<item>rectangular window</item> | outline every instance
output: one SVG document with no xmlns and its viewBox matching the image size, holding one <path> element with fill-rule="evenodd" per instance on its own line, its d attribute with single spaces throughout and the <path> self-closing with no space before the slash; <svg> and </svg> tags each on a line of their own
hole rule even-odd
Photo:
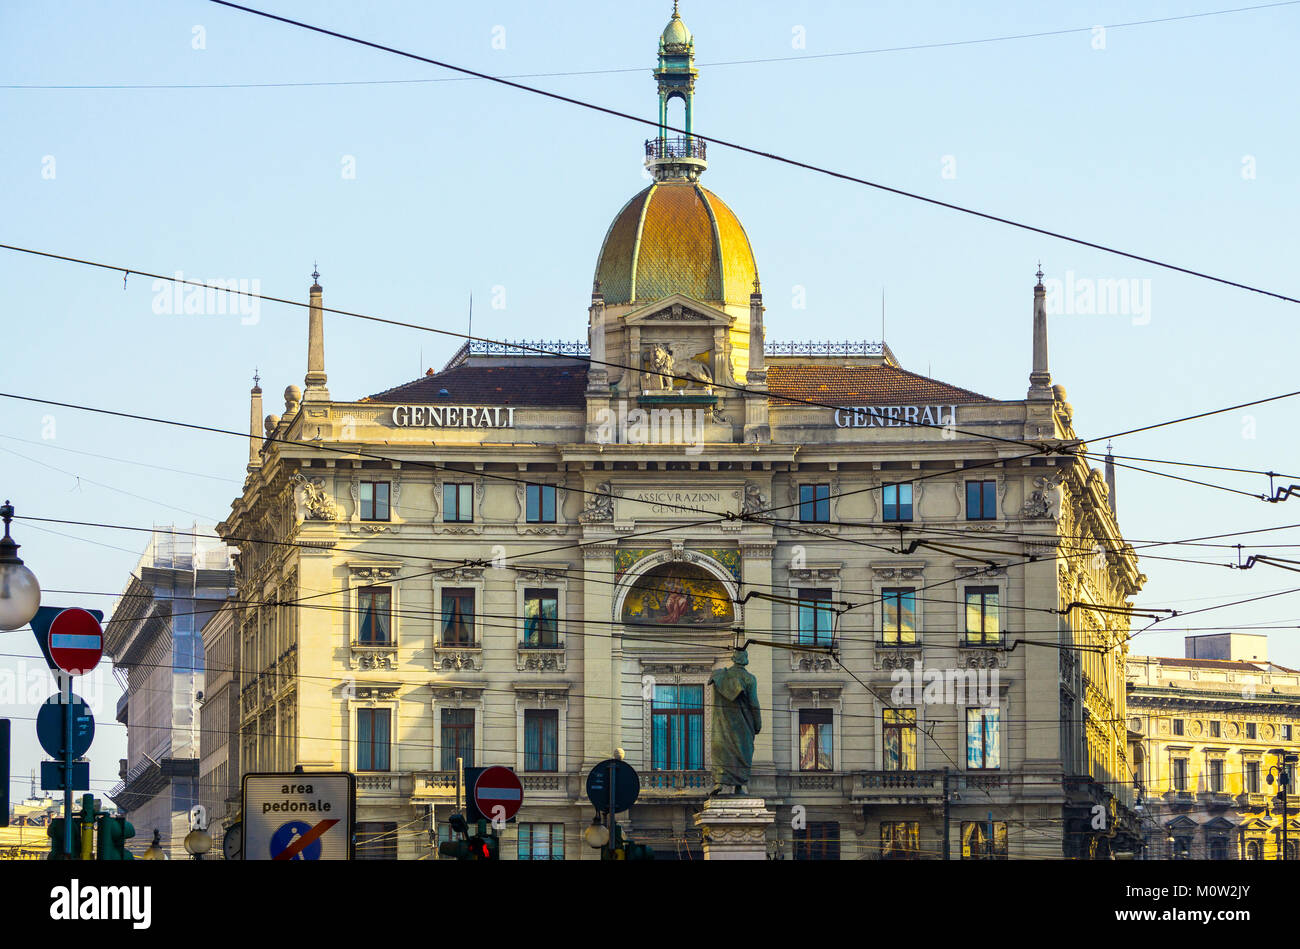
<svg viewBox="0 0 1300 949">
<path fill-rule="evenodd" d="M 391 710 L 386 708 L 380 709 L 357 709 L 357 771 L 388 771 L 390 766 L 390 742 Z"/>
<path fill-rule="evenodd" d="M 966 481 L 966 519 L 971 520 L 985 520 L 996 519 L 996 481 L 992 480 Z"/>
<path fill-rule="evenodd" d="M 800 484 L 799 489 L 799 501 L 800 521 L 806 523 L 827 523 L 830 519 L 829 506 L 830 488 L 829 484 Z"/>
<path fill-rule="evenodd" d="M 556 523 L 556 487 L 551 485 L 528 484 L 526 488 L 526 520 L 530 523 Z"/>
<path fill-rule="evenodd" d="M 386 521 L 390 519 L 389 505 L 390 482 L 360 482 L 360 507 L 359 518 L 364 521 Z"/>
<path fill-rule="evenodd" d="M 916 713 L 914 709 L 883 709 L 884 771 L 909 771 L 916 770 Z"/>
<path fill-rule="evenodd" d="M 391 644 L 391 587 L 360 587 L 358 591 L 358 605 L 359 613 L 358 642 L 362 644 Z"/>
<path fill-rule="evenodd" d="M 1288 724 L 1281 725 L 1281 738 L 1286 741 L 1292 741 L 1292 725 Z"/>
<path fill-rule="evenodd" d="M 473 522 L 473 485 L 466 483 L 443 483 L 443 522 Z"/>
<path fill-rule="evenodd" d="M 558 772 L 558 709 L 525 709 L 524 714 L 525 752 L 525 771 L 536 772 Z"/>
<path fill-rule="evenodd" d="M 1172 734 L 1176 736 L 1184 736 L 1184 720 L 1180 719 L 1172 719 Z"/>
<path fill-rule="evenodd" d="M 919 821 L 889 821 L 880 823 L 880 856 L 882 860 L 913 860 L 920 859 L 919 829 L 920 825 Z"/>
<path fill-rule="evenodd" d="M 799 729 L 800 771 L 833 771 L 833 711 L 828 709 L 800 709 L 799 714 Z"/>
<path fill-rule="evenodd" d="M 1249 761 L 1245 763 L 1245 776 L 1244 780 L 1246 793 L 1255 794 L 1260 793 L 1260 763 L 1257 761 Z"/>
<path fill-rule="evenodd" d="M 1008 860 L 1007 839 L 1007 823 L 996 821 L 963 821 L 961 826 L 962 844 L 962 859 L 981 860 Z"/>
<path fill-rule="evenodd" d="M 1221 737 L 1221 723 L 1216 720 L 1209 721 L 1209 732 L 1211 737 L 1216 738 Z"/>
<path fill-rule="evenodd" d="M 1001 641 L 1001 633 L 999 621 L 999 592 L 997 587 L 987 586 L 965 587 L 965 642 L 969 645 L 985 645 L 996 644 Z"/>
<path fill-rule="evenodd" d="M 883 521 L 888 522 L 909 522 L 913 520 L 913 486 L 909 483 L 895 484 L 891 483 L 883 485 Z"/>
<path fill-rule="evenodd" d="M 532 647 L 555 647 L 559 645 L 558 634 L 558 589 L 539 589 L 525 588 L 524 593 L 524 617 L 523 644 Z"/>
<path fill-rule="evenodd" d="M 799 628 L 798 642 L 802 645 L 827 646 L 831 645 L 834 613 L 828 605 L 832 598 L 832 591 L 828 589 L 799 588 L 798 622 Z"/>
<path fill-rule="evenodd" d="M 1224 789 L 1224 761 L 1221 759 L 1212 759 L 1208 762 L 1209 766 L 1209 790 L 1213 792 L 1222 792 Z"/>
<path fill-rule="evenodd" d="M 355 859 L 360 860 L 398 860 L 397 835 L 397 822 L 358 822 L 355 826 Z"/>
<path fill-rule="evenodd" d="M 1188 761 L 1184 758 L 1176 758 L 1172 760 L 1172 777 L 1174 789 L 1180 791 L 1187 791 L 1187 767 Z"/>
<path fill-rule="evenodd" d="M 471 588 L 444 588 L 442 592 L 441 616 L 442 622 L 441 645 L 474 646 L 475 600 L 475 591 Z"/>
<path fill-rule="evenodd" d="M 687 771 L 704 769 L 704 712 L 703 708 L 704 690 L 703 685 L 655 685 L 652 705 L 652 767 L 657 770 Z"/>
<path fill-rule="evenodd" d="M 1255 740 L 1257 736 L 1257 728 L 1256 723 L 1250 722 L 1245 724 L 1246 732 L 1246 738 L 1249 740 Z"/>
<path fill-rule="evenodd" d="M 838 822 L 807 822 L 806 827 L 794 830 L 794 860 L 840 860 L 840 830 Z"/>
<path fill-rule="evenodd" d="M 915 593 L 913 588 L 888 588 L 882 590 L 882 620 L 883 640 L 885 644 L 910 644 L 916 642 L 915 603 Z"/>
<path fill-rule="evenodd" d="M 967 709 L 967 769 L 996 769 L 1000 767 L 1000 713 L 998 709 L 980 707 Z"/>
<path fill-rule="evenodd" d="M 463 758 L 463 767 L 474 767 L 474 709 L 456 708 L 442 708 L 441 713 L 441 771 L 455 771 L 457 758 Z"/>
<path fill-rule="evenodd" d="M 518 828 L 518 860 L 564 860 L 564 825 L 560 823 L 519 823 Z"/>
</svg>

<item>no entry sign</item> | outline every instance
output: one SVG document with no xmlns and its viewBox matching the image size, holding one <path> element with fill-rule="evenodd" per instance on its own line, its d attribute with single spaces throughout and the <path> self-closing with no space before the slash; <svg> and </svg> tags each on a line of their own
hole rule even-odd
<svg viewBox="0 0 1300 949">
<path fill-rule="evenodd" d="M 475 781 L 472 793 L 476 807 L 486 819 L 496 821 L 511 820 L 522 806 L 523 790 L 521 782 L 512 770 L 501 766 L 492 766 L 483 770 Z"/>
<path fill-rule="evenodd" d="M 50 657 L 59 668 L 70 675 L 80 675 L 93 670 L 100 660 L 103 650 L 103 633 L 99 621 L 89 612 L 80 608 L 70 608 L 62 611 L 55 617 L 49 628 L 48 643 Z"/>
</svg>

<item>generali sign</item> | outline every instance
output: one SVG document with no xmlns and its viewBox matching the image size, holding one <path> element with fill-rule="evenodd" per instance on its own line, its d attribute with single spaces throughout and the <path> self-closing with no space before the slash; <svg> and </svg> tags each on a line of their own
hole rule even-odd
<svg viewBox="0 0 1300 949">
<path fill-rule="evenodd" d="M 897 427 L 914 425 L 943 427 L 956 424 L 956 405 L 930 404 L 842 407 L 834 410 L 834 419 L 837 427 L 848 428 Z"/>
<path fill-rule="evenodd" d="M 396 405 L 392 410 L 391 417 L 394 425 L 400 427 L 503 428 L 513 428 L 515 407 L 475 406 Z"/>
</svg>

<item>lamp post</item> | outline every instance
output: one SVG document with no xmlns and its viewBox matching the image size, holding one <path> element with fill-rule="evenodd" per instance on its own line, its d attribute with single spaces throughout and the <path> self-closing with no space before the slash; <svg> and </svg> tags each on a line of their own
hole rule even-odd
<svg viewBox="0 0 1300 949">
<path fill-rule="evenodd" d="M 1282 765 L 1270 766 L 1266 781 L 1271 786 L 1274 782 L 1274 775 L 1276 771 L 1279 788 L 1278 796 L 1282 803 L 1282 845 L 1277 859 L 1286 860 L 1288 847 L 1288 795 L 1293 766 L 1300 758 L 1296 753 L 1283 753 L 1282 758 Z"/>
<path fill-rule="evenodd" d="M 12 631 L 27 625 L 35 616 L 40 605 L 40 588 L 35 576 L 17 555 L 19 546 L 10 535 L 10 524 L 14 514 L 14 507 L 7 500 L 0 508 L 0 516 L 3 520 L 4 534 L 0 541 L 0 631 Z"/>
</svg>

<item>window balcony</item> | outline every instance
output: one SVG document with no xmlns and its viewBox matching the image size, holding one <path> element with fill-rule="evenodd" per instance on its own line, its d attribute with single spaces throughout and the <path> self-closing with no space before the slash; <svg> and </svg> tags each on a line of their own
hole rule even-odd
<svg viewBox="0 0 1300 949">
<path fill-rule="evenodd" d="M 460 644 L 439 642 L 433 648 L 434 657 L 433 668 L 437 671 L 481 671 L 483 667 L 482 649 L 480 644 Z"/>
<path fill-rule="evenodd" d="M 1235 803 L 1236 797 L 1225 791 L 1202 791 L 1197 794 L 1197 798 L 1200 803 L 1207 806 L 1220 807 L 1228 807 Z"/>
<path fill-rule="evenodd" d="M 943 798 L 943 773 L 938 771 L 858 771 L 852 790 L 852 799 L 856 801 L 879 803 L 904 803 L 938 801 Z"/>
<path fill-rule="evenodd" d="M 639 772 L 641 787 L 640 799 L 705 798 L 714 785 L 711 771 L 697 770 L 675 771 L 645 770 Z"/>
<path fill-rule="evenodd" d="M 349 668 L 356 670 L 392 670 L 397 667 L 398 655 L 398 648 L 395 642 L 353 642 L 350 646 L 350 657 Z"/>
<path fill-rule="evenodd" d="M 1168 803 L 1172 805 L 1191 805 L 1196 803 L 1196 793 L 1189 790 L 1168 790 L 1162 795 L 1163 799 Z"/>
<path fill-rule="evenodd" d="M 535 642 L 520 642 L 517 648 L 517 670 L 522 671 L 545 671 L 564 672 L 567 668 L 565 647 L 563 642 L 547 645 L 539 644 Z"/>
<path fill-rule="evenodd" d="M 1237 805 L 1240 809 L 1263 810 L 1267 810 L 1269 802 L 1269 795 L 1257 792 L 1245 792 L 1236 796 Z"/>
</svg>

